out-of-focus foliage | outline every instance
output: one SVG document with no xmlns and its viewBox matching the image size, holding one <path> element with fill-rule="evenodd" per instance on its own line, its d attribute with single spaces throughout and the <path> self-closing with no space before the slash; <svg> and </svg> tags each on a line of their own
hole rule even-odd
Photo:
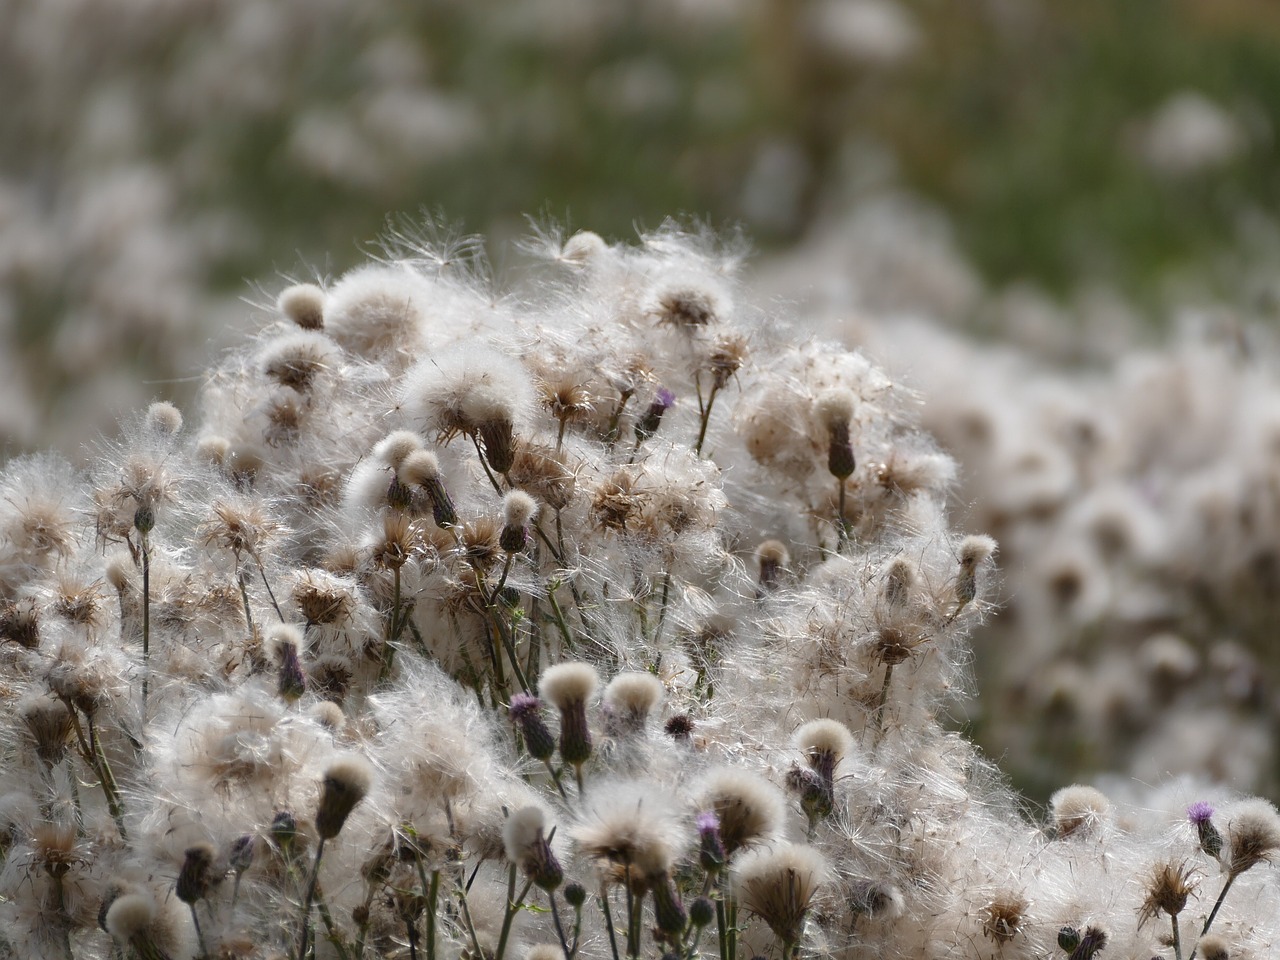
<svg viewBox="0 0 1280 960">
<path fill-rule="evenodd" d="M 0 435 L 9 450 L 53 442 L 70 447 L 148 397 L 98 375 L 113 368 L 161 381 L 199 369 L 205 337 L 242 312 L 233 299 L 271 263 L 279 272 L 338 272 L 359 258 L 350 238 L 375 236 L 386 213 L 427 206 L 500 240 L 522 230 L 521 216 L 545 211 L 620 238 L 675 211 L 744 224 L 764 247 L 791 242 L 888 190 L 936 206 L 954 226 L 961 253 L 987 285 L 1026 280 L 1059 294 L 1099 281 L 1142 303 L 1158 304 L 1171 274 L 1254 297 L 1249 262 L 1269 262 L 1280 241 L 1268 211 L 1276 199 L 1276 114 L 1280 107 L 1280 10 L 1268 1 L 998 0 L 961 4 L 929 0 L 664 0 L 604 4 L 586 0 L 312 2 L 264 0 L 15 0 L 0 7 L 0 88 L 16 92 L 0 116 L 0 329 L 4 390 Z M 147 389 L 182 395 L 180 384 Z"/>
</svg>

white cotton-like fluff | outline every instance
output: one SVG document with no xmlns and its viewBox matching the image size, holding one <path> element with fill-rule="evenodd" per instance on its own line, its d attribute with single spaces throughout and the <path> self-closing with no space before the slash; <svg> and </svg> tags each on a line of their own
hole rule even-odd
<svg viewBox="0 0 1280 960">
<path fill-rule="evenodd" d="M 427 433 L 448 439 L 458 434 L 475 435 L 486 422 L 503 421 L 519 429 L 525 427 L 534 410 L 534 391 L 531 378 L 521 362 L 492 347 L 478 344 L 467 344 L 419 361 L 403 379 L 402 401 L 409 420 Z"/>
<path fill-rule="evenodd" d="M 433 300 L 434 286 L 406 267 L 371 264 L 350 270 L 329 290 L 324 306 L 325 331 L 336 342 L 353 353 L 372 359 L 389 359 L 417 348 Z"/>
<path fill-rule="evenodd" d="M 737 891 L 742 953 L 1026 960 L 1054 954 L 1063 927 L 1107 941 L 1105 956 L 1151 956 L 1168 926 L 1140 922 L 1154 864 L 1233 880 L 1213 927 L 1243 956 L 1273 954 L 1280 904 L 1260 865 L 1280 853 L 1280 818 L 1266 801 L 1238 799 L 1210 778 L 1249 781 L 1273 766 L 1271 671 L 1262 651 L 1280 528 L 1280 396 L 1263 361 L 1272 347 L 1157 350 L 1085 382 L 905 321 L 877 334 L 865 315 L 853 326 L 876 357 L 890 341 L 909 351 L 918 394 L 860 354 L 810 335 L 828 324 L 820 301 L 795 322 L 738 283 L 741 246 L 667 225 L 635 246 L 546 234 L 543 260 L 517 289 L 489 280 L 474 243 L 393 238 L 384 263 L 281 295 L 259 333 L 209 371 L 190 432 L 155 406 L 83 473 L 50 456 L 16 458 L 0 469 L 0 681 L 14 708 L 0 725 L 0 830 L 10 851 L 0 876 L 0 922 L 40 956 L 90 941 L 112 897 L 146 896 L 141 920 L 115 916 L 135 951 L 182 956 L 296 935 L 310 870 L 337 942 L 450 956 L 474 950 L 516 957 L 560 940 L 584 889 L 578 957 L 606 960 L 613 952 L 599 895 L 637 956 L 666 953 L 715 920 L 699 890 Z M 1012 741 L 1005 755 L 1046 794 L 1072 779 L 1078 753 L 1157 782 L 1168 769 L 1195 769 L 1177 789 L 1071 787 L 1054 794 L 1049 825 L 1033 823 L 979 748 L 942 720 L 965 714 L 971 678 L 989 690 L 980 730 Z M 1187 941 L 1221 887 L 1202 882 L 1181 919 Z M 294 669 L 280 681 L 280 654 L 294 648 L 307 678 L 303 695 Z M 378 68 L 400 73 L 404 62 L 379 47 Z M 435 941 L 424 950 L 434 876 Z M 191 901 L 209 942 L 197 943 Z M 318 950 L 330 939 L 313 915 Z"/>
<path fill-rule="evenodd" d="M 595 668 L 588 664 L 579 662 L 556 664 L 544 672 L 539 683 L 539 694 L 559 709 L 567 709 L 573 705 L 585 703 L 594 694 L 599 682 L 599 676 Z"/>
<path fill-rule="evenodd" d="M 826 719 L 817 719 L 809 722 L 800 727 L 794 734 L 794 741 L 798 749 L 805 754 L 825 754 L 837 762 L 848 756 L 853 747 L 853 738 L 847 727 L 837 721 Z"/>
<path fill-rule="evenodd" d="M 504 825 L 503 838 L 506 857 L 512 863 L 518 864 L 522 863 L 529 848 L 545 835 L 546 816 L 540 807 L 533 806 L 521 808 L 513 812 Z"/>
<path fill-rule="evenodd" d="M 603 703 L 607 708 L 620 714 L 637 717 L 642 719 L 649 715 L 662 701 L 664 690 L 662 683 L 657 677 L 648 673 L 626 672 L 617 675 L 607 684 L 603 693 Z"/>
<path fill-rule="evenodd" d="M 107 931 L 115 940 L 126 943 L 142 932 L 156 919 L 156 905 L 154 899 L 145 892 L 125 894 L 116 898 L 106 912 L 105 921 Z"/>
<path fill-rule="evenodd" d="M 319 381 L 331 372 L 339 361 L 340 349 L 330 338 L 322 334 L 304 330 L 284 334 L 266 342 L 258 356 L 258 362 L 264 376 L 281 386 L 304 394 L 316 387 Z"/>
<path fill-rule="evenodd" d="M 276 309 L 285 317 L 304 330 L 320 330 L 324 325 L 325 292 L 318 286 L 307 282 L 289 286 L 279 293 L 276 303 Z"/>
<path fill-rule="evenodd" d="M 538 513 L 538 504 L 532 496 L 520 490 L 513 490 L 504 495 L 502 506 L 503 523 L 508 527 L 521 528 L 531 522 Z"/>
</svg>

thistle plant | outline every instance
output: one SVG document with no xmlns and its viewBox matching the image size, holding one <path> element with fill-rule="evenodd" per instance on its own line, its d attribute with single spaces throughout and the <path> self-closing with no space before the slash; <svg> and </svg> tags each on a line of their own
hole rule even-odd
<svg viewBox="0 0 1280 960">
<path fill-rule="evenodd" d="M 1280 935 L 1270 860 L 1280 845 L 1273 807 L 1202 783 L 1174 782 L 1137 795 L 1075 783 L 1055 793 L 1043 826 L 947 717 L 966 703 L 970 632 L 993 613 L 996 541 L 954 528 L 947 514 L 957 465 L 917 427 L 918 398 L 862 355 L 818 339 L 752 299 L 735 275 L 739 251 L 669 226 L 629 248 L 586 234 L 551 240 L 548 262 L 518 288 L 502 289 L 473 254 L 408 245 L 327 284 L 288 284 L 261 312 L 258 334 L 211 368 L 185 426 L 167 405 L 154 406 L 81 473 L 49 454 L 12 460 L 0 476 L 0 694 L 10 706 L 0 721 L 0 958 L 465 958 L 469 960 L 920 956 L 1012 960 L 1048 957 L 1266 955 Z"/>
</svg>

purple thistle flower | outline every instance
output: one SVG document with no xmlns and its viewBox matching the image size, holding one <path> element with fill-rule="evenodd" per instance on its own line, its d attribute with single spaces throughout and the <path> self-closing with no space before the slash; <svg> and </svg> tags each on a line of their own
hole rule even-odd
<svg viewBox="0 0 1280 960">
<path fill-rule="evenodd" d="M 536 759 L 547 762 L 554 753 L 555 747 L 555 740 L 542 717 L 542 702 L 537 696 L 521 692 L 513 695 L 508 710 L 510 718 L 522 733 L 528 753 Z"/>
<path fill-rule="evenodd" d="M 675 404 L 675 394 L 667 388 L 661 386 L 646 410 L 636 423 L 635 430 L 637 447 L 656 433 L 659 428 L 664 412 Z"/>
<path fill-rule="evenodd" d="M 714 810 L 698 812 L 695 819 L 700 838 L 699 860 L 704 869 L 713 874 L 719 872 L 724 866 L 727 860 L 727 854 L 719 834 L 720 818 Z"/>
<path fill-rule="evenodd" d="M 531 713 L 537 713 L 541 708 L 542 704 L 538 697 L 522 692 L 513 695 L 508 709 L 509 715 L 513 721 L 520 722 Z"/>
<path fill-rule="evenodd" d="M 1198 801 L 1187 807 L 1187 816 L 1189 821 L 1194 825 L 1198 827 L 1210 821 L 1214 811 L 1213 805 L 1206 801 Z"/>
</svg>

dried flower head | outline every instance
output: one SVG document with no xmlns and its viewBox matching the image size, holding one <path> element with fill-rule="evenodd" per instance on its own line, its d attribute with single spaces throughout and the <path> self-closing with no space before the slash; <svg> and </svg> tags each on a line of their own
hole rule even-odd
<svg viewBox="0 0 1280 960">
<path fill-rule="evenodd" d="M 717 338 L 707 355 L 705 363 L 707 371 L 711 374 L 713 388 L 717 390 L 722 389 L 744 364 L 748 355 L 748 344 L 744 337 L 731 334 Z"/>
<path fill-rule="evenodd" d="M 714 812 L 719 820 L 721 837 L 727 856 L 731 858 L 740 850 L 769 843 L 781 834 L 785 808 L 781 794 L 772 784 L 750 771 L 733 768 L 721 768 L 710 773 L 702 782 L 697 792 L 699 807 Z"/>
<path fill-rule="evenodd" d="M 1231 953 L 1228 939 L 1212 932 L 1201 937 L 1196 946 L 1197 953 L 1204 960 L 1230 960 Z"/>
<path fill-rule="evenodd" d="M 563 882 L 563 870 L 545 834 L 545 815 L 539 807 L 530 806 L 514 811 L 504 824 L 503 835 L 504 847 L 507 858 L 510 862 L 518 865 L 541 890 L 553 891 Z"/>
<path fill-rule="evenodd" d="M 652 711 L 661 703 L 664 693 L 662 682 L 652 674 L 644 672 L 624 672 L 615 676 L 605 688 L 603 695 L 603 703 L 611 730 L 616 735 L 637 734 L 643 732 L 647 720 Z"/>
<path fill-rule="evenodd" d="M 659 323 L 686 329 L 704 327 L 717 322 L 724 307 L 719 292 L 709 287 L 688 286 L 663 289 L 657 295 L 653 312 Z"/>
<path fill-rule="evenodd" d="M 1181 913 L 1185 907 L 1189 896 L 1195 889 L 1195 884 L 1190 881 L 1193 871 L 1185 861 L 1175 860 L 1165 860 L 1154 865 L 1147 883 L 1147 893 L 1139 911 L 1139 925 L 1141 926 L 1161 913 L 1175 917 Z"/>
<path fill-rule="evenodd" d="M 1253 798 L 1242 802 L 1231 811 L 1225 826 L 1225 842 L 1226 866 L 1230 876 L 1237 876 L 1260 863 L 1272 861 L 1280 849 L 1280 816 L 1272 804 L 1260 798 Z"/>
<path fill-rule="evenodd" d="M 1105 824 L 1110 822 L 1112 814 L 1112 805 L 1105 795 L 1095 788 L 1084 785 L 1076 784 L 1057 790 L 1050 798 L 1050 809 L 1054 831 L 1058 838 L 1096 836 Z"/>
<path fill-rule="evenodd" d="M 669 872 L 684 845 L 685 838 L 672 797 L 665 795 L 646 783 L 621 781 L 610 784 L 589 796 L 579 824 L 571 832 L 582 855 L 597 862 L 604 871 L 607 879 L 629 883 L 637 891 L 645 889 L 645 880 Z"/>
<path fill-rule="evenodd" d="M 24 701 L 19 708 L 20 715 L 35 746 L 37 757 L 49 767 L 60 762 L 66 754 L 67 744 L 73 729 L 72 716 L 66 704 L 45 692 Z"/>
<path fill-rule="evenodd" d="M 526 547 L 529 539 L 528 526 L 538 513 L 538 503 L 528 494 L 519 489 L 509 491 L 503 496 L 502 509 L 503 525 L 499 540 L 500 547 L 507 553 L 515 553 L 523 551 Z"/>
<path fill-rule="evenodd" d="M 827 878 L 827 863 L 818 851 L 806 845 L 781 844 L 769 849 L 753 851 L 743 856 L 734 869 L 734 887 L 745 908 L 763 920 L 784 946 L 783 956 L 789 955 L 791 947 L 801 939 L 804 922 L 814 895 Z"/>
<path fill-rule="evenodd" d="M 761 588 L 766 591 L 775 590 L 780 584 L 780 577 L 790 562 L 790 554 L 785 544 L 777 540 L 770 539 L 762 542 L 757 547 L 754 554 L 759 570 L 758 580 Z"/>
<path fill-rule="evenodd" d="M 906 905 L 902 892 L 895 884 L 870 879 L 854 880 L 849 887 L 849 908 L 857 915 L 872 920 L 888 921 L 897 919 L 905 913 Z"/>
<path fill-rule="evenodd" d="M 983 911 L 983 934 L 998 944 L 1006 943 L 1012 940 L 1022 931 L 1029 907 L 1028 901 L 1021 895 L 1012 891 L 1005 891 L 993 898 Z"/>
<path fill-rule="evenodd" d="M 39 646 L 40 638 L 38 607 L 33 598 L 16 601 L 0 600 L 0 639 L 13 642 L 28 649 L 35 649 Z"/>
<path fill-rule="evenodd" d="M 302 283 L 291 285 L 282 291 L 277 300 L 277 309 L 285 317 L 304 330 L 313 331 L 322 329 L 324 325 L 324 291 L 314 284 Z"/>
<path fill-rule="evenodd" d="M 259 362 L 263 375 L 278 385 L 303 394 L 309 393 L 324 374 L 333 368 L 340 352 L 338 346 L 329 338 L 318 332 L 302 330 L 281 336 L 267 343 L 259 355 Z"/>
<path fill-rule="evenodd" d="M 333 762 L 325 771 L 315 820 L 317 832 L 322 839 L 332 839 L 339 834 L 351 812 L 370 791 L 374 773 L 368 762 L 359 756 L 351 755 Z"/>
<path fill-rule="evenodd" d="M 217 853 L 211 844 L 203 843 L 187 848 L 177 880 L 175 892 L 179 900 L 188 904 L 193 904 L 200 900 L 207 898 L 212 887 L 221 879 L 215 872 L 214 865 Z"/>
<path fill-rule="evenodd" d="M 561 423 L 568 423 L 585 416 L 593 410 L 594 402 L 587 385 L 572 377 L 562 377 L 553 379 L 538 379 L 537 384 L 538 394 L 544 407 Z"/>
</svg>

